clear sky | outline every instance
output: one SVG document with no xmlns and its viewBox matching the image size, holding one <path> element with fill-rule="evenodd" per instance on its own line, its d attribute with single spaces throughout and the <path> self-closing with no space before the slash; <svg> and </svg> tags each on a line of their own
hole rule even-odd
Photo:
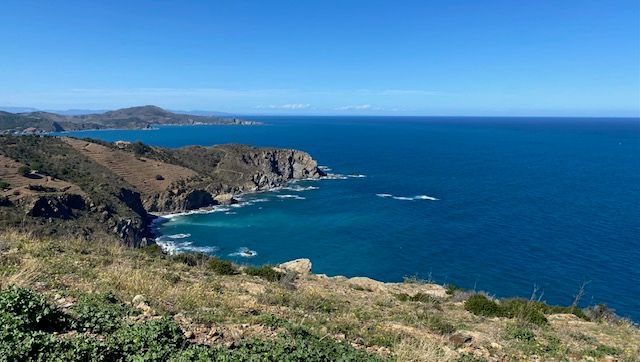
<svg viewBox="0 0 640 362">
<path fill-rule="evenodd" d="M 0 105 L 60 109 L 79 108 L 100 109 L 152 104 L 175 110 L 214 110 L 250 114 L 501 115 L 535 115 L 640 116 L 640 0 L 425 1 L 325 0 L 259 1 L 63 1 L 1 0 L 0 5 Z"/>
</svg>

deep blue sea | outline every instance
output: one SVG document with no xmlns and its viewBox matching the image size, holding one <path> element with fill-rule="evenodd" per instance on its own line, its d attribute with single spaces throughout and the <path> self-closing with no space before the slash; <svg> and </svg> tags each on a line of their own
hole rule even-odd
<svg viewBox="0 0 640 362">
<path fill-rule="evenodd" d="M 530 296 L 535 287 L 544 293 L 543 299 L 551 303 L 570 304 L 582 283 L 587 283 L 582 305 L 604 302 L 623 315 L 640 322 L 640 119 L 369 117 L 247 117 L 268 123 L 264 126 L 220 126 L 164 127 L 154 131 L 100 131 L 78 132 L 74 135 L 109 140 L 139 140 L 152 145 L 171 147 L 236 143 L 293 148 L 308 151 L 319 162 L 344 178 L 298 183 L 291 188 L 244 197 L 242 206 L 211 213 L 176 217 L 161 226 L 162 240 L 184 250 L 206 251 L 247 264 L 276 263 L 303 257 L 311 258 L 314 272 L 332 275 L 365 276 L 385 281 L 401 281 L 406 275 L 488 292 L 498 296 Z M 258 253 L 251 258 L 238 255 L 243 247 Z"/>
</svg>

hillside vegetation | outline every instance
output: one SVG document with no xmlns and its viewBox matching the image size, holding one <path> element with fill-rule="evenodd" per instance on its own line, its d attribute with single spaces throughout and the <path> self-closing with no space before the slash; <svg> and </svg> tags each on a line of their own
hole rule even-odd
<svg viewBox="0 0 640 362">
<path fill-rule="evenodd" d="M 216 258 L 197 254 L 165 255 L 155 246 L 138 249 L 127 248 L 118 243 L 93 240 L 40 238 L 21 233 L 3 233 L 0 240 L 0 360 L 56 360 L 217 361 L 423 361 L 606 360 L 637 361 L 640 357 L 640 330 L 628 321 L 620 320 L 603 306 L 587 308 L 549 306 L 541 302 L 516 299 L 496 300 L 485 295 L 410 279 L 404 283 L 386 284 L 363 278 L 326 277 L 288 268 L 241 267 Z"/>
</svg>

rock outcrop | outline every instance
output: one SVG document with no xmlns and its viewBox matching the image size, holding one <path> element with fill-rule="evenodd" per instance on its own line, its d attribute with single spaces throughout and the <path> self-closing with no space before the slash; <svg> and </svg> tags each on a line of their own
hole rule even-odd
<svg viewBox="0 0 640 362">
<path fill-rule="evenodd" d="M 311 260 L 306 258 L 302 258 L 279 264 L 277 268 L 283 271 L 287 271 L 294 272 L 300 275 L 306 275 L 311 273 L 312 265 Z"/>
<path fill-rule="evenodd" d="M 29 216 L 41 218 L 51 218 L 68 219 L 74 217 L 74 211 L 84 210 L 86 206 L 84 199 L 80 195 L 68 194 L 62 194 L 58 195 L 46 195 L 34 197 L 27 205 L 27 215 Z"/>
</svg>

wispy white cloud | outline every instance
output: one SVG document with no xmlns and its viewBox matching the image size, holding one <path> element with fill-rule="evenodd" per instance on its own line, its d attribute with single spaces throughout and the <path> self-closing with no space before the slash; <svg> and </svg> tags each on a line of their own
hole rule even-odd
<svg viewBox="0 0 640 362">
<path fill-rule="evenodd" d="M 350 105 L 338 107 L 334 108 L 334 110 L 343 111 L 358 111 L 367 110 L 378 109 L 379 111 L 379 108 L 374 108 L 369 104 L 363 104 L 361 105 Z"/>
<path fill-rule="evenodd" d="M 309 104 L 297 103 L 290 103 L 292 104 L 272 105 L 265 105 L 267 106 L 261 105 L 257 106 L 254 108 L 261 109 L 271 109 L 292 110 L 296 110 L 307 109 L 311 107 L 311 105 Z"/>
</svg>

